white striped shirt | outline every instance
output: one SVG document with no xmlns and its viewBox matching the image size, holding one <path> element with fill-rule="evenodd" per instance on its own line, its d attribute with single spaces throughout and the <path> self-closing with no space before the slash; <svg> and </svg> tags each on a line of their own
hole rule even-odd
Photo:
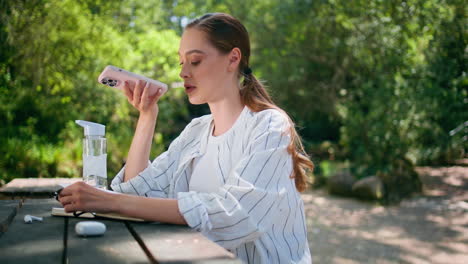
<svg viewBox="0 0 468 264">
<path fill-rule="evenodd" d="M 289 177 L 292 172 L 292 157 L 286 150 L 291 140 L 288 134 L 289 123 L 286 117 L 277 110 L 270 109 L 259 112 L 253 112 L 246 106 L 231 129 L 226 134 L 218 149 L 217 164 L 213 164 L 213 169 L 218 170 L 222 177 L 223 184 L 216 192 L 210 193 L 190 191 L 189 184 L 192 173 L 191 161 L 205 153 L 213 115 L 207 115 L 192 120 L 177 139 L 173 141 L 166 152 L 162 153 L 137 176 L 126 182 L 122 182 L 124 167 L 112 181 L 112 190 L 120 192 L 150 197 L 173 198 L 178 199 L 179 210 L 189 226 L 225 248 L 247 263 L 311 263 L 311 256 L 308 243 L 303 202 L 295 186 L 294 180 Z"/>
<path fill-rule="evenodd" d="M 220 143 L 224 141 L 225 136 L 230 133 L 225 133 L 219 136 L 213 136 L 214 125 L 213 126 L 213 121 L 210 127 L 210 132 L 208 136 L 208 141 L 205 153 L 199 157 L 195 158 L 192 163 L 192 171 L 191 178 L 189 184 L 189 191 L 203 192 L 208 193 L 216 192 L 224 183 L 223 175 L 220 170 L 216 169 L 212 169 L 214 165 L 218 163 L 218 153 L 221 147 Z"/>
</svg>

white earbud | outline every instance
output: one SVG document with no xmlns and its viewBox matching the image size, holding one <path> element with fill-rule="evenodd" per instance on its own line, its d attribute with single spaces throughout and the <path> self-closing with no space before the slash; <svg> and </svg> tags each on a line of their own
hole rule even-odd
<svg viewBox="0 0 468 264">
<path fill-rule="evenodd" d="M 30 215 L 25 215 L 24 218 L 24 222 L 27 223 L 32 223 L 33 221 L 34 220 L 42 222 L 43 220 L 43 218 L 42 217 L 38 217 Z"/>
</svg>

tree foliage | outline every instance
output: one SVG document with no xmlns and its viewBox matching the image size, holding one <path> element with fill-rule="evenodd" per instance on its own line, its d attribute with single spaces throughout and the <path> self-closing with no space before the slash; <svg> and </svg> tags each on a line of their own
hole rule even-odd
<svg viewBox="0 0 468 264">
<path fill-rule="evenodd" d="M 393 201 L 420 189 L 421 185 L 414 170 L 414 164 L 432 162 L 445 163 L 461 157 L 466 153 L 466 136 L 451 137 L 448 132 L 466 121 L 466 32 L 464 15 L 466 11 L 463 1 L 410 0 L 406 1 L 375 1 L 353 0 L 349 1 L 331 0 L 325 1 L 289 0 L 283 1 L 247 1 L 240 7 L 236 1 L 213 1 L 199 12 L 186 13 L 196 16 L 207 11 L 228 12 L 240 18 L 250 30 L 253 42 L 253 71 L 266 79 L 275 98 L 295 119 L 311 153 L 317 152 L 317 144 L 325 140 L 333 143 L 326 150 L 341 153 L 341 158 L 350 161 L 352 171 L 359 178 L 377 174 L 384 182 L 387 190 L 386 201 Z M 320 160 L 313 157 L 319 164 Z"/>
<path fill-rule="evenodd" d="M 351 169 L 359 178 L 377 174 L 384 182 L 388 192 L 387 200 L 397 200 L 421 187 L 413 169 L 415 164 L 447 163 L 466 154 L 466 134 L 452 132 L 467 122 L 466 33 L 466 8 L 462 0 L 370 0 L 331 0 L 321 1 L 299 0 L 247 0 L 241 2 L 232 0 L 124 1 L 91 1 L 25 0 L 1 2 L 0 115 L 5 124 L 0 132 L 3 142 L 0 174 L 1 178 L 67 175 L 76 177 L 80 159 L 81 130 L 72 123 L 76 118 L 106 123 L 109 133 L 110 175 L 119 169 L 131 141 L 136 113 L 119 93 L 96 83 L 96 77 L 105 65 L 114 64 L 170 83 L 178 81 L 177 51 L 179 38 L 185 24 L 191 19 L 208 12 L 227 12 L 239 18 L 249 30 L 252 44 L 251 65 L 255 74 L 266 80 L 273 97 L 295 120 L 309 152 L 319 154 L 312 158 L 320 165 L 322 148 L 351 164 Z M 181 89 L 174 89 L 162 100 L 161 113 L 153 147 L 153 154 L 161 152 L 193 115 L 206 112 L 206 108 L 195 108 L 187 104 Z"/>
<path fill-rule="evenodd" d="M 165 25 L 158 6 L 151 7 L 141 1 L 128 1 L 122 7 L 119 1 L 51 1 L 2 1 L 1 25 L 2 53 L 0 64 L 0 116 L 4 123 L 1 132 L 3 157 L 0 172 L 3 179 L 7 180 L 17 177 L 77 176 L 81 165 L 81 147 L 82 129 L 74 124 L 74 120 L 81 119 L 106 124 L 109 147 L 109 174 L 115 173 L 123 162 L 133 134 L 133 124 L 137 115 L 120 93 L 97 83 L 97 76 L 107 64 L 116 65 L 168 83 L 178 81 L 177 60 L 176 56 L 179 36 Z M 180 121 L 187 118 L 187 110 L 182 90 L 173 89 L 161 102 L 162 108 L 167 109 L 161 115 L 153 149 L 154 153 L 161 152 L 169 142 L 168 138 L 179 132 L 183 125 Z M 137 10 L 141 12 L 143 7 L 148 15 L 154 10 L 154 16 L 136 18 Z"/>
</svg>

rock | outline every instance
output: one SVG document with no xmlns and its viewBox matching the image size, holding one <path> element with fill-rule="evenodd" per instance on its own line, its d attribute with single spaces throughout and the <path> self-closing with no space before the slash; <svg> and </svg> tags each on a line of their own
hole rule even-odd
<svg viewBox="0 0 468 264">
<path fill-rule="evenodd" d="M 359 198 L 365 199 L 368 200 L 377 200 L 383 198 L 384 194 L 384 190 L 382 181 L 376 176 L 370 176 L 357 181 L 353 184 L 352 189 L 353 195 Z"/>
<path fill-rule="evenodd" d="M 327 185 L 329 193 L 331 194 L 345 196 L 353 196 L 352 187 L 356 180 L 354 176 L 349 172 L 345 171 L 347 172 L 341 172 L 336 174 L 329 178 Z"/>
</svg>

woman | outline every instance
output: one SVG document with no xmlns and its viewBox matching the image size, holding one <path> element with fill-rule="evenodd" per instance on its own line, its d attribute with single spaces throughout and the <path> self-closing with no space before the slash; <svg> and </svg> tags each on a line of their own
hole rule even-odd
<svg viewBox="0 0 468 264">
<path fill-rule="evenodd" d="M 112 182 L 112 189 L 123 194 L 110 193 L 95 189 L 83 183 L 77 183 L 63 190 L 60 195 L 60 200 L 67 212 L 78 211 L 114 212 L 143 219 L 177 224 L 188 225 L 235 254 L 241 259 L 249 263 L 310 263 L 311 259 L 307 236 L 303 203 L 298 192 L 306 188 L 306 169 L 313 169 L 313 164 L 305 154 L 300 140 L 289 117 L 273 103 L 263 86 L 255 77 L 249 67 L 250 47 L 248 34 L 244 26 L 236 19 L 226 14 L 215 13 L 205 15 L 189 24 L 182 35 L 179 52 L 181 69 L 180 75 L 183 80 L 190 103 L 195 104 L 208 103 L 212 114 L 194 119 L 171 144 L 168 150 L 155 159 L 152 163 L 148 162 L 158 111 L 159 92 L 151 98 L 146 94 L 149 88 L 144 82 L 138 82 L 133 88 L 131 83 L 126 83 L 124 90 L 129 102 L 141 112 L 126 164 Z"/>
</svg>

